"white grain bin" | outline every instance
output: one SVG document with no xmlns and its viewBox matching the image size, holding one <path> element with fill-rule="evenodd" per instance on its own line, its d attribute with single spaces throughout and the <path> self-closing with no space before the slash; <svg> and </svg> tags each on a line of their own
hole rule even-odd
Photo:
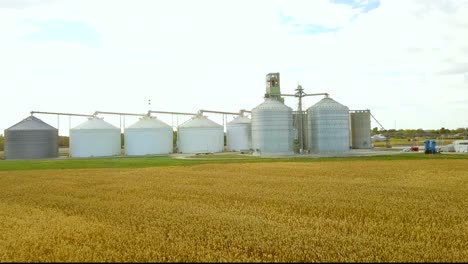
<svg viewBox="0 0 468 264">
<path fill-rule="evenodd" d="M 143 155 L 166 154 L 172 153 L 173 147 L 173 132 L 172 127 L 154 117 L 144 116 L 134 124 L 126 128 L 124 134 L 125 155 Z"/>
<path fill-rule="evenodd" d="M 251 129 L 251 120 L 247 117 L 243 116 L 239 116 L 227 124 L 227 146 L 228 150 L 233 151 L 251 150 L 251 141 L 252 136 Z"/>
<path fill-rule="evenodd" d="M 39 119 L 33 116 L 29 116 L 20 122 L 5 130 L 5 142 L 4 147 L 5 155 L 5 159 L 38 159 L 58 157 L 58 130 Z"/>
<path fill-rule="evenodd" d="M 362 111 L 355 111 L 350 114 L 351 138 L 351 144 L 352 148 L 357 149 L 368 149 L 372 147 L 371 140 L 371 129 L 370 110 L 364 110 Z"/>
<path fill-rule="evenodd" d="M 308 116 L 308 134 L 309 150 L 314 153 L 336 153 L 349 151 L 350 144 L 349 127 L 349 108 L 328 97 L 321 100 L 307 110 Z"/>
<path fill-rule="evenodd" d="M 222 152 L 224 149 L 224 130 L 222 126 L 202 115 L 196 115 L 189 120 L 178 126 L 178 135 L 177 139 L 178 151 L 182 153 L 209 153 Z"/>
<path fill-rule="evenodd" d="M 454 146 L 455 152 L 468 152 L 468 140 L 457 140 L 453 142 Z"/>
<path fill-rule="evenodd" d="M 253 149 L 261 154 L 293 154 L 293 122 L 292 109 L 281 102 L 274 99 L 266 98 L 264 102 L 253 109 L 252 110 L 252 145 Z"/>
<path fill-rule="evenodd" d="M 70 130 L 70 157 L 94 157 L 113 156 L 121 154 L 121 137 L 120 129 L 106 122 L 100 118 L 95 117 L 87 119 L 87 121 L 71 129 Z"/>
<path fill-rule="evenodd" d="M 440 152 L 453 152 L 457 151 L 455 149 L 455 145 L 453 144 L 447 144 L 449 145 L 441 146 L 440 148 Z"/>
</svg>

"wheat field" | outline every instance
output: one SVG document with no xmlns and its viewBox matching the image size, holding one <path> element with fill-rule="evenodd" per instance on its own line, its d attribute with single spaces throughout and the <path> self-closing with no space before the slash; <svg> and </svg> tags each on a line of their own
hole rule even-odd
<svg viewBox="0 0 468 264">
<path fill-rule="evenodd" d="M 222 262 L 226 261 L 243 262 L 322 262 L 371 262 L 420 262 L 468 262 L 468 160 L 460 160 L 341 161 L 210 164 L 149 168 L 0 171 L 0 261 L 69 262 L 102 262 L 106 261 L 131 262 Z"/>
</svg>

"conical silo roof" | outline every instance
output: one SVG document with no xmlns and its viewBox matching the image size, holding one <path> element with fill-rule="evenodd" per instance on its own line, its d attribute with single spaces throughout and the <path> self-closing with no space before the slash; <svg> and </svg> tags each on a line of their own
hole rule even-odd
<svg viewBox="0 0 468 264">
<path fill-rule="evenodd" d="M 105 121 L 101 118 L 95 117 L 91 118 L 90 118 L 85 122 L 71 129 L 74 130 L 90 130 L 109 129 L 120 129 Z"/>
<path fill-rule="evenodd" d="M 150 129 L 167 128 L 171 128 L 171 126 L 154 117 L 145 116 L 145 117 L 140 118 L 137 122 L 126 128 L 129 129 Z"/>
<path fill-rule="evenodd" d="M 265 101 L 256 107 L 252 109 L 252 112 L 265 111 L 274 111 L 283 110 L 292 111 L 292 109 L 281 102 L 277 100 L 269 98 L 265 98 Z"/>
<path fill-rule="evenodd" d="M 18 123 L 14 125 L 7 129 L 5 129 L 9 131 L 12 130 L 58 130 L 41 120 L 33 116 L 29 116 Z"/>
<path fill-rule="evenodd" d="M 339 111 L 348 111 L 348 107 L 343 105 L 328 97 L 326 97 L 321 100 L 309 108 L 308 111 L 311 110 L 315 110 L 313 111 L 319 110 L 323 110 L 328 111 L 326 110 L 334 111 L 338 110 Z"/>
<path fill-rule="evenodd" d="M 178 126 L 181 128 L 190 128 L 194 127 L 199 128 L 203 127 L 204 128 L 217 128 L 222 127 L 221 125 L 213 121 L 202 115 L 196 115 L 189 120 Z"/>
<path fill-rule="evenodd" d="M 249 117 L 243 116 L 239 116 L 237 117 L 227 124 L 244 124 L 251 123 L 251 119 L 247 118 Z"/>
</svg>

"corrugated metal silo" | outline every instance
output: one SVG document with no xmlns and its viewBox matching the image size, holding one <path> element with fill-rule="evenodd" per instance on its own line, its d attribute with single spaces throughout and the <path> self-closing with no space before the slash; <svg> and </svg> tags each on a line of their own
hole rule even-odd
<svg viewBox="0 0 468 264">
<path fill-rule="evenodd" d="M 121 137 L 120 129 L 106 122 L 100 118 L 95 117 L 87 119 L 87 121 L 70 130 L 70 157 L 94 157 L 113 156 L 121 154 Z"/>
<path fill-rule="evenodd" d="M 125 129 L 125 155 L 141 155 L 164 154 L 172 153 L 173 147 L 173 132 L 172 127 L 154 117 L 145 116 L 134 124 Z"/>
<path fill-rule="evenodd" d="M 37 159 L 58 157 L 58 130 L 39 119 L 33 116 L 29 116 L 20 122 L 5 130 L 5 144 L 4 142 L 5 159 Z"/>
<path fill-rule="evenodd" d="M 224 131 L 222 126 L 214 122 L 206 117 L 201 115 L 198 115 L 193 117 L 189 120 L 178 126 L 178 135 L 177 139 L 178 143 L 178 151 L 184 153 L 209 153 L 222 152 L 224 149 Z"/>
<path fill-rule="evenodd" d="M 328 97 L 327 96 L 307 110 L 308 116 L 308 134 L 309 150 L 314 153 L 341 152 L 349 151 L 350 144 L 349 133 L 349 108 Z"/>
<path fill-rule="evenodd" d="M 251 149 L 252 134 L 251 129 L 251 120 L 247 117 L 243 116 L 239 116 L 227 124 L 227 146 L 228 150 L 232 151 L 236 151 L 247 150 Z"/>
<path fill-rule="evenodd" d="M 371 128 L 370 111 L 366 110 L 364 111 L 357 111 L 350 113 L 351 137 L 351 144 L 352 148 L 357 149 L 367 149 L 371 148 Z"/>
<path fill-rule="evenodd" d="M 293 122 L 292 109 L 281 102 L 266 97 L 264 102 L 253 109 L 252 110 L 252 143 L 253 149 L 263 154 L 271 153 L 272 154 L 293 154 Z"/>
</svg>

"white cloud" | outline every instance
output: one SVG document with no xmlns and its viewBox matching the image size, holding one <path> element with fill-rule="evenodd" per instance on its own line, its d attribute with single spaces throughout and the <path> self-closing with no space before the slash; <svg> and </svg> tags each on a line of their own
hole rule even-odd
<svg viewBox="0 0 468 264">
<path fill-rule="evenodd" d="M 320 25 L 329 28 L 337 28 L 345 26 L 349 24 L 352 18 L 362 11 L 359 9 L 354 9 L 348 5 L 340 5 L 334 4 L 327 0 L 317 0 L 313 1 L 301 0 L 291 0 L 287 1 L 281 1 L 279 4 L 279 8 L 284 15 L 294 18 L 295 23 L 302 24 L 307 24 Z"/>
</svg>

